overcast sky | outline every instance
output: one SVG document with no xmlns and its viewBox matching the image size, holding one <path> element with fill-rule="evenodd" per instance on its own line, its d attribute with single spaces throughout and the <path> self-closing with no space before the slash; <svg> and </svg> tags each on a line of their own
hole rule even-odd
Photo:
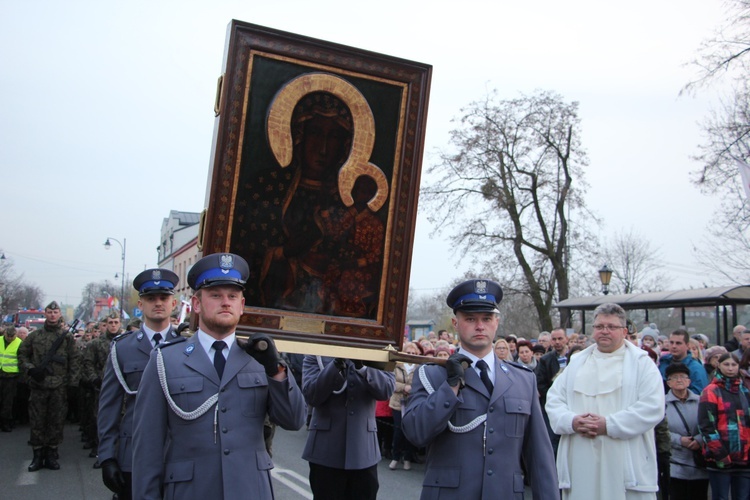
<svg viewBox="0 0 750 500">
<path fill-rule="evenodd" d="M 424 169 L 437 159 L 437 149 L 446 146 L 453 116 L 495 87 L 504 99 L 541 89 L 557 91 L 568 101 L 579 101 L 584 145 L 589 154 L 587 203 L 604 222 L 604 235 L 631 228 L 651 241 L 674 278 L 672 288 L 727 284 L 697 268 L 690 247 L 700 242 L 717 201 L 701 195 L 689 182 L 689 173 L 699 167 L 691 158 L 701 140 L 698 122 L 707 114 L 713 95 L 678 96 L 680 88 L 696 74 L 686 64 L 723 17 L 719 0 L 635 0 L 625 4 L 587 0 L 521 2 L 504 0 L 459 2 L 392 0 L 375 2 L 327 1 L 69 1 L 0 0 L 0 170 L 2 177 L 0 248 L 27 280 L 43 289 L 47 298 L 77 305 L 85 283 L 107 279 L 118 284 L 122 264 L 118 245 L 106 252 L 102 244 L 108 236 L 127 241 L 126 273 L 132 278 L 142 269 L 156 265 L 160 226 L 170 210 L 201 211 L 204 207 L 208 167 L 214 123 L 213 108 L 216 80 L 220 73 L 228 22 L 236 19 L 433 65 Z M 430 239 L 431 227 L 419 216 L 410 287 L 423 291 L 441 288 L 462 272 L 461 258 L 452 254 L 444 236 Z"/>
</svg>

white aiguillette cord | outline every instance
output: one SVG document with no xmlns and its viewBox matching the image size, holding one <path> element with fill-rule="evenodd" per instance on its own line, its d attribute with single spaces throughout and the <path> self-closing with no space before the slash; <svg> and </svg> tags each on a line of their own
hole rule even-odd
<svg viewBox="0 0 750 500">
<path fill-rule="evenodd" d="M 210 397 L 200 406 L 196 409 L 190 412 L 186 412 L 180 408 L 172 398 L 169 392 L 164 363 L 161 348 L 157 347 L 157 368 L 160 384 L 168 404 L 175 414 L 184 420 L 194 420 L 202 416 L 209 411 L 210 407 L 218 402 L 218 392 Z M 214 417 L 214 430 L 216 429 L 218 412 L 218 405 L 216 405 L 216 409 Z"/>
<path fill-rule="evenodd" d="M 470 422 L 462 426 L 455 426 L 452 422 L 448 421 L 448 426 L 450 431 L 456 433 L 466 433 L 473 430 L 485 422 L 487 418 L 487 414 L 486 413 L 477 417 Z M 422 365 L 418 370 L 420 380 L 429 395 L 435 392 L 435 391 L 425 372 L 425 365 Z"/>
</svg>

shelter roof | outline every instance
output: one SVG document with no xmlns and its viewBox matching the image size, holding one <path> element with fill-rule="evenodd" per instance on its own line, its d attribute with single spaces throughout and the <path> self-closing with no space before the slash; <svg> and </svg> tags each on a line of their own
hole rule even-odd
<svg viewBox="0 0 750 500">
<path fill-rule="evenodd" d="M 651 309 L 675 307 L 707 307 L 719 305 L 742 304 L 750 304 L 750 285 L 733 285 L 735 286 L 712 287 L 683 290 L 613 295 L 603 295 L 571 298 L 559 302 L 553 307 L 577 310 L 592 310 L 603 303 L 615 303 L 627 310 L 638 309 Z"/>
</svg>

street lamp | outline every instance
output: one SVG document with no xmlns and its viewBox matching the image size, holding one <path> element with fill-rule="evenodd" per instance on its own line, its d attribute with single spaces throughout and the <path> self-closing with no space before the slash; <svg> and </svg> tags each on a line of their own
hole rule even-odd
<svg viewBox="0 0 750 500">
<path fill-rule="evenodd" d="M 609 286 L 613 272 L 606 264 L 598 271 L 602 287 L 602 291 L 605 296 L 609 293 Z"/>
<path fill-rule="evenodd" d="M 121 247 L 122 253 L 122 262 L 121 285 L 120 310 L 120 317 L 124 320 L 124 299 L 125 277 L 126 246 L 126 240 L 124 237 L 122 243 L 115 238 L 107 237 L 107 238 L 104 244 L 105 249 L 108 250 L 112 247 L 110 240 L 115 241 Z"/>
</svg>

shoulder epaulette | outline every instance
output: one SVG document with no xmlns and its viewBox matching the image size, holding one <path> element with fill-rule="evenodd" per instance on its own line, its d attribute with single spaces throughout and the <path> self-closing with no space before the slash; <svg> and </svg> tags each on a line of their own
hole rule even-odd
<svg viewBox="0 0 750 500">
<path fill-rule="evenodd" d="M 188 338 L 179 336 L 179 337 L 166 340 L 163 341 L 158 344 L 158 347 L 161 348 L 167 347 L 173 345 L 178 344 L 187 340 L 187 339 Z"/>
<path fill-rule="evenodd" d="M 116 342 L 125 338 L 132 333 L 134 333 L 131 331 L 126 331 L 116 336 L 111 340 L 114 342 Z"/>
<path fill-rule="evenodd" d="M 523 369 L 530 372 L 534 371 L 530 368 L 520 363 L 513 361 L 505 361 L 504 363 L 507 365 Z"/>
</svg>

